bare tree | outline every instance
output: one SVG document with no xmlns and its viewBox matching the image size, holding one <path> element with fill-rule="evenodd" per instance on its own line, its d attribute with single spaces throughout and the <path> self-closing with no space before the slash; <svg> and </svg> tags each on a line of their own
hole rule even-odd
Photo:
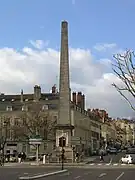
<svg viewBox="0 0 135 180">
<path fill-rule="evenodd" d="M 1 156 L 2 160 L 1 158 L 2 161 L 0 162 L 4 164 L 4 152 L 5 146 L 7 142 L 8 138 L 8 134 L 10 126 L 8 125 L 10 124 L 9 119 L 8 117 L 1 115 L 0 120 L 0 144 Z"/>
<path fill-rule="evenodd" d="M 120 94 L 128 103 L 133 110 L 135 110 L 135 107 L 131 101 L 128 96 L 128 92 L 132 97 L 134 100 L 135 96 L 135 59 L 135 55 L 133 51 L 128 50 L 123 54 L 117 54 L 112 57 L 114 57 L 114 61 L 112 65 L 113 66 L 113 70 L 115 74 L 119 79 L 122 82 L 121 85 L 119 85 L 115 83 L 112 84 Z"/>
<path fill-rule="evenodd" d="M 18 122 L 14 123 L 14 127 L 15 137 L 17 137 L 29 139 L 29 137 L 38 135 L 44 140 L 53 140 L 55 136 L 55 128 L 57 117 L 54 116 L 50 114 L 48 110 L 46 111 L 42 111 L 38 108 L 36 108 L 31 111 L 26 111 L 22 112 L 18 118 L 16 119 L 17 121 Z"/>
</svg>

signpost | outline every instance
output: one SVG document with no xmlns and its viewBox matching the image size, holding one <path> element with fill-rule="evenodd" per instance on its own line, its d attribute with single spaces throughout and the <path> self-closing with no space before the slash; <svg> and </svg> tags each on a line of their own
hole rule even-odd
<svg viewBox="0 0 135 180">
<path fill-rule="evenodd" d="M 41 137 L 36 135 L 37 136 L 31 137 L 30 136 L 29 143 L 31 145 L 35 145 L 36 147 L 36 160 L 38 164 L 38 158 L 39 150 L 39 146 L 42 142 L 42 138 Z"/>
</svg>

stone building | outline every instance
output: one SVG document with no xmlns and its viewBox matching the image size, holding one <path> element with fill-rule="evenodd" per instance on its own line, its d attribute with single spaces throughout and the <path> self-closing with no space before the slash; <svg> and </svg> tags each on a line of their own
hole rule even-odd
<svg viewBox="0 0 135 180">
<path fill-rule="evenodd" d="M 115 122 L 117 128 L 118 130 L 118 126 L 121 130 L 119 131 L 121 132 L 117 131 L 118 132 L 118 136 L 122 136 L 121 137 L 123 140 L 124 138 L 126 139 L 122 141 L 126 143 L 124 144 L 133 144 L 134 146 L 135 142 L 134 143 L 135 139 L 135 122 L 130 120 L 124 119 L 117 119 Z"/>
<path fill-rule="evenodd" d="M 36 152 L 35 151 L 34 147 L 29 144 L 28 138 L 22 137 L 23 135 L 21 129 L 26 126 L 23 126 L 23 118 L 26 118 L 26 114 L 30 112 L 38 113 L 40 110 L 42 113 L 42 117 L 47 117 L 48 113 L 50 117 L 46 120 L 51 121 L 50 126 L 52 125 L 52 131 L 53 136 L 48 139 L 43 136 L 43 141 L 40 147 L 40 153 L 47 152 L 45 153 L 53 152 L 56 148 L 58 146 L 57 142 L 55 143 L 56 139 L 54 126 L 58 118 L 59 98 L 59 94 L 56 90 L 55 86 L 52 87 L 52 93 L 41 93 L 41 87 L 36 85 L 34 88 L 34 93 L 28 94 L 23 93 L 23 91 L 17 95 L 10 95 L 0 94 L 0 111 L 1 117 L 0 115 L 1 128 L 4 122 L 7 122 L 5 129 L 3 129 L 7 135 L 7 142 L 5 148 L 5 153 L 10 151 L 11 155 L 15 151 L 19 152 L 23 151 L 30 155 Z M 86 155 L 90 149 L 93 150 L 99 148 L 101 133 L 101 122 L 99 118 L 90 110 L 86 111 L 84 108 L 85 101 L 84 100 L 84 95 L 81 95 L 81 92 L 75 93 L 74 91 L 72 94 L 72 101 L 70 101 L 71 113 L 71 123 L 74 128 L 72 131 L 72 137 L 70 141 L 72 149 L 74 146 L 77 151 L 84 151 Z M 30 130 L 24 133 L 27 137 L 31 135 Z M 0 133 L 4 133 L 1 130 Z M 40 130 L 43 128 L 42 126 Z"/>
</svg>

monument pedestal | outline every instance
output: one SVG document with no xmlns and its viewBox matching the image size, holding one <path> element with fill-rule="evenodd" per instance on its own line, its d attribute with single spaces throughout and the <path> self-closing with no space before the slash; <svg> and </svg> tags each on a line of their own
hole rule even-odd
<svg viewBox="0 0 135 180">
<path fill-rule="evenodd" d="M 56 128 L 56 141 L 57 153 L 60 154 L 61 154 L 62 151 L 62 147 L 60 147 L 60 138 L 64 137 L 65 139 L 65 146 L 63 148 L 65 150 L 65 154 L 64 152 L 66 160 L 69 161 L 71 160 L 72 162 L 73 156 L 73 151 L 71 142 L 72 132 L 73 128 L 74 130 L 74 126 L 70 125 L 57 125 Z"/>
</svg>

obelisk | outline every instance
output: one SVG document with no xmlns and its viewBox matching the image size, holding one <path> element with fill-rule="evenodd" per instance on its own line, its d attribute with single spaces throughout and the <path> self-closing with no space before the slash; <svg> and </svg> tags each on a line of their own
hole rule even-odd
<svg viewBox="0 0 135 180">
<path fill-rule="evenodd" d="M 69 147 L 71 147 L 71 138 L 73 126 L 71 124 L 71 119 L 70 100 L 70 94 L 71 96 L 70 86 L 69 67 L 69 57 L 68 38 L 68 24 L 66 21 L 62 21 L 61 26 L 61 40 L 60 59 L 60 65 L 59 84 L 59 107 L 57 123 L 56 138 L 56 146 L 59 147 L 59 140 L 62 136 L 63 137 L 66 139 L 66 150 L 67 148 L 69 153 Z"/>
<path fill-rule="evenodd" d="M 60 68 L 59 85 L 59 109 L 58 120 L 58 124 L 63 125 L 70 125 L 70 86 L 69 69 L 69 58 L 68 41 L 68 23 L 66 21 L 62 21 L 61 28 L 61 41 L 60 58 Z"/>
</svg>

